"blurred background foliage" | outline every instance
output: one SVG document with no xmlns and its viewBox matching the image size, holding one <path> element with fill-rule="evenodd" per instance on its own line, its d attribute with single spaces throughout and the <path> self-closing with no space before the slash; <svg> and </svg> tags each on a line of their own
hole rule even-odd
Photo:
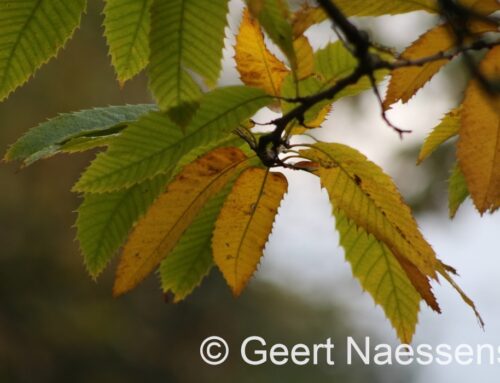
<svg viewBox="0 0 500 383">
<path fill-rule="evenodd" d="M 341 364 L 334 367 L 246 367 L 234 353 L 223 367 L 207 367 L 200 360 L 198 349 L 203 337 L 215 334 L 223 335 L 235 351 L 246 336 L 260 335 L 270 342 L 283 342 L 287 344 L 325 342 L 325 335 L 342 340 L 356 332 L 350 326 L 349 307 L 334 307 L 308 303 L 273 286 L 257 282 L 238 300 L 233 299 L 218 273 L 213 272 L 203 287 L 185 302 L 175 305 L 165 302 L 159 291 L 159 282 L 153 278 L 125 298 L 113 300 L 110 293 L 113 274 L 112 266 L 96 284 L 87 276 L 74 236 L 75 210 L 79 202 L 78 196 L 68 191 L 92 155 L 59 156 L 18 172 L 16 165 L 0 165 L 0 382 L 194 382 L 207 381 L 230 382 L 302 382 L 306 381 L 357 382 L 410 382 L 410 370 L 347 367 Z M 88 12 L 74 38 L 56 59 L 40 70 L 30 84 L 21 88 L 0 106 L 0 149 L 1 153 L 24 132 L 38 123 L 59 113 L 112 104 L 151 102 L 143 75 L 120 89 L 116 82 L 102 34 L 102 1 L 90 1 Z M 418 209 L 433 209 L 442 205 L 447 176 L 436 163 L 452 164 L 452 149 L 442 151 L 412 177 L 419 186 L 410 199 Z M 407 177 L 416 157 L 415 149 L 396 156 L 402 179 Z"/>
</svg>

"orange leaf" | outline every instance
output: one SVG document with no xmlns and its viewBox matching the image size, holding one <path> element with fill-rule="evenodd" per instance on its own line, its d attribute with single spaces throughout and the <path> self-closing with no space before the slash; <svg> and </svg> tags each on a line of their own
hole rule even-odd
<svg viewBox="0 0 500 383">
<path fill-rule="evenodd" d="M 393 70 L 383 107 L 387 109 L 393 104 L 401 100 L 404 103 L 408 102 L 416 93 L 423 86 L 449 61 L 445 59 L 428 63 L 420 67 L 409 67 Z M 401 59 L 414 60 L 429 56 L 446 51 L 452 48 L 454 44 L 454 38 L 447 24 L 433 28 L 425 33 L 417 40 L 408 47 L 401 55 Z"/>
<path fill-rule="evenodd" d="M 416 290 L 424 300 L 432 309 L 438 313 L 442 313 L 441 312 L 439 305 L 432 290 L 428 277 L 419 271 L 417 267 L 412 263 L 405 258 L 397 255 L 394 255 L 399 263 L 410 281 Z"/>
<path fill-rule="evenodd" d="M 460 167 L 465 177 L 470 194 L 477 209 L 482 213 L 489 209 L 494 209 L 500 206 L 500 96 L 490 96 L 483 90 L 476 80 L 471 80 L 465 94 L 465 99 L 463 103 L 462 122 L 459 132 L 459 137 L 457 153 Z M 480 69 L 484 76 L 494 79 L 498 79 L 500 75 L 500 46 L 491 50 L 481 62 Z"/>
<path fill-rule="evenodd" d="M 445 65 L 449 62 L 448 58 L 430 62 L 421 66 L 406 67 L 397 69 L 392 72 L 391 78 L 384 103 L 384 108 L 387 109 L 393 104 L 399 101 L 406 103 Z M 429 30 L 421 36 L 401 53 L 401 58 L 405 60 L 417 60 L 443 52 L 448 51 L 454 47 L 455 41 L 455 37 L 448 24 L 443 24 Z M 499 27 L 480 21 L 474 21 L 469 27 L 473 32 L 478 34 L 490 31 L 494 31 Z"/>
</svg>

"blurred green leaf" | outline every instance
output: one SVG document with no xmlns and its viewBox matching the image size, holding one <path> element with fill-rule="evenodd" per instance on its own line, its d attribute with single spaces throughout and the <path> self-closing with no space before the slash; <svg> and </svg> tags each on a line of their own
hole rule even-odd
<svg viewBox="0 0 500 383">
<path fill-rule="evenodd" d="M 458 164 L 455 164 L 450 177 L 449 180 L 448 196 L 449 200 L 449 214 L 450 218 L 454 218 L 459 208 L 469 195 L 469 193 L 466 182 L 465 178 Z"/>
<path fill-rule="evenodd" d="M 65 145 L 71 140 L 80 138 L 79 143 L 83 144 L 86 138 L 94 138 L 114 134 L 122 129 L 122 125 L 135 120 L 142 115 L 157 108 L 154 104 L 140 104 L 134 105 L 114 106 L 90 109 L 72 113 L 66 113 L 45 122 L 30 130 L 14 144 L 10 147 L 5 156 L 5 160 L 18 160 L 23 161 L 25 165 L 29 165 L 38 160 L 52 156 L 65 149 Z M 70 152 L 70 145 L 66 146 Z"/>
<path fill-rule="evenodd" d="M 334 84 L 340 80 L 350 75 L 357 67 L 358 61 L 345 46 L 340 40 L 335 42 L 330 43 L 325 47 L 316 51 L 314 56 L 315 60 L 315 70 L 317 74 L 321 75 L 323 83 L 323 89 Z M 336 95 L 333 102 L 344 97 L 353 96 L 357 95 L 362 92 L 371 88 L 371 83 L 368 77 L 364 76 L 355 84 L 347 87 Z M 382 81 L 389 73 L 387 70 L 379 70 L 375 72 L 375 78 L 376 82 Z M 382 52 L 374 52 L 374 54 L 379 54 L 386 59 L 390 58 L 389 54 Z"/>
</svg>

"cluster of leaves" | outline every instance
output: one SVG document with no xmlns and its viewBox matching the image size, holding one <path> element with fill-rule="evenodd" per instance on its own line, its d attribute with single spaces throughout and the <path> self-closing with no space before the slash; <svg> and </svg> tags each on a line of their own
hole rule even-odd
<svg viewBox="0 0 500 383">
<path fill-rule="evenodd" d="M 186 298 L 216 264 L 236 296 L 242 292 L 257 267 L 288 184 L 284 174 L 270 169 L 281 166 L 315 174 L 329 195 L 342 247 L 355 276 L 383 309 L 402 342 L 410 342 L 414 334 L 421 300 L 437 312 L 441 311 L 429 284 L 440 276 L 449 281 L 481 320 L 472 302 L 453 281 L 454 269 L 442 263 L 419 231 L 416 221 L 390 177 L 357 150 L 339 143 L 288 144 L 290 136 L 298 136 L 308 129 L 322 126 L 336 100 L 373 89 L 387 76 L 391 76 L 384 109 L 398 101 L 406 102 L 443 66 L 461 51 L 450 22 L 435 27 L 419 38 L 399 56 L 386 49 L 369 47 L 368 53 L 373 62 L 384 64 L 360 72 L 360 51 L 341 38 L 314 52 L 305 34 L 308 28 L 329 18 L 328 9 L 306 4 L 293 11 L 286 0 L 248 0 L 236 39 L 235 60 L 243 85 L 217 88 L 227 23 L 228 0 L 106 0 L 104 26 L 112 62 L 121 85 L 146 68 L 156 104 L 114 106 L 61 115 L 30 130 L 10 148 L 4 159 L 22 161 L 24 166 L 62 152 L 70 153 L 104 147 L 72 189 L 83 196 L 77 219 L 78 238 L 88 271 L 95 279 L 122 248 L 114 286 L 115 296 L 133 289 L 154 270 L 159 269 L 163 291 L 173 293 L 176 301 Z M 453 216 L 469 192 L 480 213 L 496 210 L 500 203 L 499 97 L 486 92 L 478 79 L 471 79 L 462 105 L 450 112 L 427 138 L 418 161 L 422 161 L 446 140 L 458 134 L 458 163 L 450 179 L 450 210 Z M 41 0 L 14 1 L 0 0 L 0 102 L 25 81 L 71 37 L 85 9 L 85 1 Z M 441 12 L 437 0 L 399 1 L 335 0 L 335 5 L 344 17 L 392 15 L 420 10 L 433 13 Z M 282 112 L 284 117 L 273 122 L 282 129 L 268 141 L 254 132 L 252 117 L 265 106 Z M 479 69 L 485 78 L 500 76 L 500 47 L 491 46 Z M 495 0 L 464 0 L 461 4 L 484 16 L 500 9 Z M 498 25 L 479 18 L 469 26 L 477 39 L 498 30 Z M 280 60 L 268 47 L 271 42 L 280 49 L 287 61 Z"/>
</svg>

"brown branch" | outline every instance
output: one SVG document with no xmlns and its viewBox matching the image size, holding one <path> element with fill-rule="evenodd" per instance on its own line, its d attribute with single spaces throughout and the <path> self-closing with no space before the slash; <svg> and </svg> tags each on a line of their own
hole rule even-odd
<svg viewBox="0 0 500 383">
<path fill-rule="evenodd" d="M 374 79 L 375 70 L 386 69 L 393 70 L 402 68 L 423 66 L 429 63 L 441 60 L 450 60 L 462 53 L 490 48 L 500 45 L 500 40 L 490 42 L 480 39 L 468 45 L 464 45 L 462 40 L 456 48 L 419 59 L 413 60 L 399 59 L 390 63 L 369 51 L 374 46 L 370 41 L 367 34 L 355 27 L 331 0 L 317 0 L 321 6 L 338 29 L 344 36 L 344 40 L 353 47 L 351 51 L 357 60 L 357 66 L 351 74 L 339 80 L 329 88 L 313 95 L 291 99 L 285 101 L 299 103 L 299 105 L 282 116 L 270 122 L 269 125 L 275 125 L 275 129 L 271 132 L 260 137 L 256 149 L 256 153 L 264 164 L 269 167 L 284 166 L 279 157 L 282 149 L 290 147 L 283 135 L 288 125 L 295 120 L 300 124 L 305 126 L 305 115 L 307 111 L 320 102 L 333 99 L 336 95 L 347 87 L 355 84 L 364 76 L 368 76 L 371 82 L 373 90 L 380 104 L 382 104 L 382 100 Z M 400 135 L 409 132 L 396 127 L 388 120 L 382 108 L 382 119 Z M 453 2 L 450 0 L 438 0 L 444 3 Z"/>
</svg>

